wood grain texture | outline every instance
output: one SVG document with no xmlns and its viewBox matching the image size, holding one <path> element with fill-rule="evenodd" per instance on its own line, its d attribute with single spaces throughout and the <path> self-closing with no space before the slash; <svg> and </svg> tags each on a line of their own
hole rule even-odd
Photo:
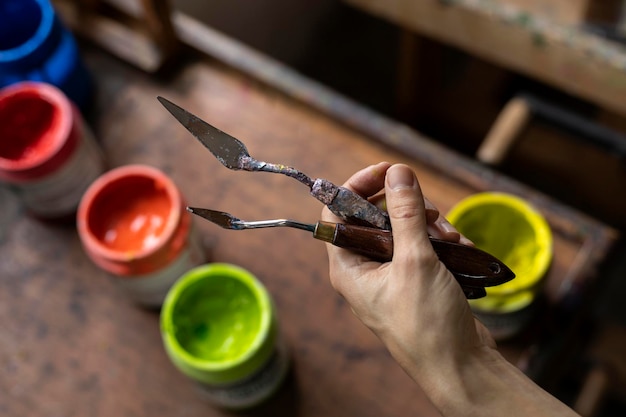
<svg viewBox="0 0 626 417">
<path fill-rule="evenodd" d="M 231 171 L 225 168 L 175 121 L 155 99 L 161 94 L 243 141 L 253 155 L 264 160 L 291 165 L 312 176 L 325 178 L 340 184 L 358 169 L 383 160 L 406 163 L 415 168 L 425 193 L 444 213 L 464 196 L 508 183 L 498 176 L 449 152 L 420 139 L 415 144 L 424 154 L 394 150 L 329 115 L 213 60 L 190 58 L 181 62 L 180 70 L 167 77 L 153 78 L 95 49 L 83 49 L 97 86 L 97 99 L 90 121 L 111 167 L 134 163 L 150 164 L 165 171 L 176 182 L 190 205 L 224 210 L 250 220 L 283 217 L 312 222 L 318 220 L 322 207 L 300 183 L 280 175 Z M 111 277 L 93 265 L 85 255 L 73 225 L 45 224 L 20 213 L 0 246 L 0 414 L 14 416 L 50 415 L 77 416 L 231 416 L 203 401 L 193 385 L 174 368 L 165 355 L 159 333 L 158 312 L 145 310 L 131 303 Z M 237 264 L 252 271 L 268 288 L 276 304 L 281 327 L 293 360 L 290 378 L 275 399 L 259 409 L 241 415 L 304 416 L 374 416 L 439 415 L 420 389 L 406 376 L 377 339 L 356 319 L 328 282 L 325 245 L 298 230 L 268 229 L 240 232 L 224 230 L 207 222 L 195 222 L 212 260 Z M 568 299 L 572 286 L 586 288 L 610 246 L 609 229 L 525 188 L 511 187 L 540 206 L 555 230 L 555 258 L 544 290 L 555 303 Z M 537 340 L 530 338 L 501 345 L 502 351 L 513 363 L 532 357 Z"/>
</svg>

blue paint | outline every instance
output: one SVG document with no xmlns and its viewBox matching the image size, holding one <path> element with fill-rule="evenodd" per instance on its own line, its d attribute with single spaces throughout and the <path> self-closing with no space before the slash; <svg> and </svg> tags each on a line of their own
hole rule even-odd
<svg viewBox="0 0 626 417">
<path fill-rule="evenodd" d="M 72 34 L 61 22 L 49 0 L 0 0 L 0 88 L 17 82 L 30 80 L 49 83 L 60 89 L 83 110 L 88 106 L 91 97 L 92 87 L 91 78 L 81 59 L 76 42 Z"/>
</svg>

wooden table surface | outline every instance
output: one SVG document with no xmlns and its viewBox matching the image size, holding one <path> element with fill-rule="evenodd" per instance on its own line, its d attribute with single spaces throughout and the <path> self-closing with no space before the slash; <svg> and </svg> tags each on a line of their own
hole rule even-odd
<svg viewBox="0 0 626 417">
<path fill-rule="evenodd" d="M 181 189 L 190 205 L 220 209 L 245 219 L 291 218 L 311 222 L 318 220 L 322 207 L 302 184 L 281 175 L 229 171 L 221 165 L 161 107 L 155 97 L 161 94 L 244 141 L 252 155 L 258 159 L 291 165 L 314 177 L 322 177 L 339 184 L 360 168 L 383 160 L 409 163 L 416 170 L 426 195 L 444 212 L 465 196 L 490 188 L 519 193 L 539 206 L 555 229 L 555 257 L 545 290 L 553 304 L 579 299 L 570 289 L 584 288 L 607 253 L 614 235 L 610 229 L 522 186 L 516 184 L 423 138 L 411 143 L 416 152 L 397 151 L 337 119 L 225 65 L 210 59 L 188 59 L 169 78 L 150 77 L 100 51 L 87 48 L 84 55 L 98 87 L 91 124 L 111 167 L 134 163 L 154 165 L 169 174 Z M 10 416 L 229 416 L 199 398 L 193 384 L 173 367 L 162 348 L 157 313 L 130 303 L 109 275 L 95 267 L 84 253 L 74 226 L 43 223 L 19 212 L 0 247 L 0 414 Z M 207 222 L 195 221 L 213 261 L 228 262 L 248 268 L 267 286 L 275 301 L 282 330 L 291 352 L 293 370 L 280 394 L 262 408 L 243 415 L 328 416 L 435 416 L 439 415 L 420 390 L 395 363 L 378 340 L 355 317 L 329 284 L 325 246 L 303 231 L 284 229 L 225 231 Z M 502 344 L 506 357 L 520 366 L 532 344 L 526 340 Z"/>
</svg>

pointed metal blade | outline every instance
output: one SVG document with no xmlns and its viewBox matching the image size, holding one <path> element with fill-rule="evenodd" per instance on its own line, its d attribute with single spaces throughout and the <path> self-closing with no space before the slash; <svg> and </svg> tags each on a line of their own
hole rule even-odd
<svg viewBox="0 0 626 417">
<path fill-rule="evenodd" d="M 250 156 L 244 144 L 235 138 L 207 123 L 193 114 L 164 98 L 159 96 L 157 98 L 162 105 L 195 137 L 225 166 L 228 168 L 236 170 L 242 169 L 241 158 Z"/>
<path fill-rule="evenodd" d="M 203 208 L 187 207 L 187 211 L 192 213 L 212 222 L 226 229 L 230 229 L 237 230 L 241 229 L 241 220 L 227 213 Z"/>
</svg>

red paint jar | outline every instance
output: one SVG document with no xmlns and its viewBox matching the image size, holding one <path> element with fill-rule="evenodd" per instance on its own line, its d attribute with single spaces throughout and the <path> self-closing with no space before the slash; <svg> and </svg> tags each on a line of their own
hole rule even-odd
<svg viewBox="0 0 626 417">
<path fill-rule="evenodd" d="M 191 214 L 186 211 L 183 196 L 172 180 L 158 169 L 143 165 L 128 165 L 111 170 L 98 178 L 85 193 L 78 208 L 77 225 L 79 235 L 86 252 L 95 264 L 117 277 L 117 281 L 136 302 L 148 306 L 160 306 L 172 284 L 188 270 L 204 262 L 205 258 L 198 236 L 194 230 Z"/>
<path fill-rule="evenodd" d="M 85 190 L 104 170 L 104 160 L 98 146 L 74 104 L 57 88 L 49 84 L 33 82 L 24 82 L 11 85 L 0 90 L 0 181 L 7 183 L 15 191 L 23 205 L 36 216 L 44 218 L 63 218 L 74 214 Z"/>
</svg>

